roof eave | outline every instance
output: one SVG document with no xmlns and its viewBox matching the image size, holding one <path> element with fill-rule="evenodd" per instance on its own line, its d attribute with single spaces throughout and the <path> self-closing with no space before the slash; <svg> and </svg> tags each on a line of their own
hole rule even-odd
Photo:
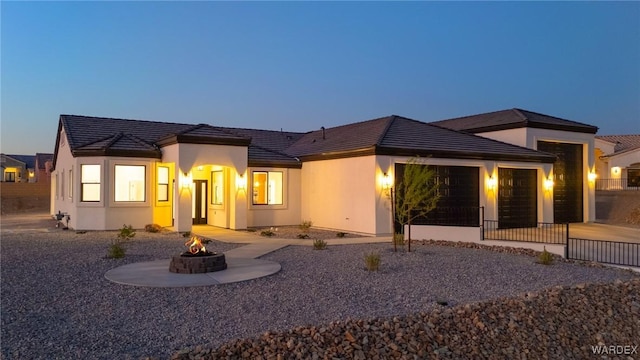
<svg viewBox="0 0 640 360">
<path fill-rule="evenodd" d="M 251 139 L 245 138 L 221 138 L 202 136 L 187 135 L 181 134 L 183 135 L 171 135 L 156 141 L 156 144 L 161 147 L 180 143 L 198 144 L 219 145 L 242 146 L 249 146 L 251 142 Z"/>
<path fill-rule="evenodd" d="M 103 156 L 124 157 L 147 158 L 162 159 L 162 152 L 155 150 L 132 150 L 110 149 L 84 150 L 80 149 L 78 150 L 73 150 L 72 153 L 73 157 L 94 157 Z"/>
<path fill-rule="evenodd" d="M 441 158 L 460 159 L 483 160 L 513 161 L 530 162 L 554 163 L 556 159 L 554 156 L 542 155 L 526 155 L 500 154 L 483 152 L 451 151 L 420 149 L 397 148 L 391 147 L 378 147 L 376 150 L 376 155 L 414 156 L 436 157 Z"/>
<path fill-rule="evenodd" d="M 254 160 L 248 159 L 248 167 L 262 167 L 285 168 L 295 168 L 299 169 L 303 166 L 301 162 L 297 162 L 291 161 L 290 162 L 271 160 Z"/>
<path fill-rule="evenodd" d="M 526 121 L 528 122 L 521 122 L 496 125 L 464 129 L 460 129 L 460 131 L 476 134 L 481 133 L 514 129 L 521 128 L 527 128 L 525 127 L 533 128 L 562 131 L 593 134 L 597 133 L 598 129 L 597 127 L 564 125 L 542 123 L 538 122 Z"/>
</svg>

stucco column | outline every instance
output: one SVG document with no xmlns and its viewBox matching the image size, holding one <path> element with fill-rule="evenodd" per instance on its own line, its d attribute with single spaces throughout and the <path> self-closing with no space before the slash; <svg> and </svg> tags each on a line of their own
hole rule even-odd
<svg viewBox="0 0 640 360">
<path fill-rule="evenodd" d="M 190 181 L 178 167 L 176 167 L 176 185 L 175 211 L 174 228 L 179 232 L 187 232 L 192 230 L 192 191 L 193 193 L 192 184 L 188 183 Z"/>
<path fill-rule="evenodd" d="M 237 230 L 243 230 L 247 228 L 247 192 L 249 187 L 248 183 L 249 179 L 247 179 L 249 172 L 239 173 L 236 171 L 232 171 L 231 179 L 235 179 L 235 181 L 231 181 L 230 187 L 230 205 L 229 209 L 230 213 L 229 224 L 230 229 Z"/>
</svg>

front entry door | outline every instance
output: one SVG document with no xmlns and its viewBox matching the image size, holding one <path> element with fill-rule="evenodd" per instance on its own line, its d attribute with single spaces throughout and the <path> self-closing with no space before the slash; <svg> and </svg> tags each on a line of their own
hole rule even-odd
<svg viewBox="0 0 640 360">
<path fill-rule="evenodd" d="M 193 224 L 207 224 L 207 193 L 208 185 L 207 180 L 194 180 L 194 193 L 192 197 L 192 212 Z"/>
</svg>

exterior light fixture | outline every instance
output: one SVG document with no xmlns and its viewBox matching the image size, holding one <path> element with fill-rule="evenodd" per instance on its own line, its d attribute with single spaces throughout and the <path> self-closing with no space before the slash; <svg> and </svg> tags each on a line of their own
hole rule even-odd
<svg viewBox="0 0 640 360">
<path fill-rule="evenodd" d="M 494 176 L 490 176 L 487 180 L 487 187 L 489 191 L 495 191 L 495 190 L 497 186 L 497 180 Z"/>
<path fill-rule="evenodd" d="M 192 184 L 192 177 L 190 173 L 187 173 L 185 172 L 180 175 L 180 184 L 182 188 L 190 188 Z"/>
<path fill-rule="evenodd" d="M 390 189 L 392 186 L 393 185 L 391 175 L 390 177 L 389 173 L 385 172 L 383 175 L 382 182 L 383 188 L 386 190 Z"/>
<path fill-rule="evenodd" d="M 554 185 L 554 182 L 550 177 L 545 179 L 543 184 L 546 191 L 550 191 L 552 190 Z"/>
<path fill-rule="evenodd" d="M 239 190 L 243 190 L 246 191 L 246 185 L 247 183 L 244 174 L 239 174 L 236 178 L 236 186 Z"/>
<path fill-rule="evenodd" d="M 612 167 L 611 170 L 612 174 L 617 176 L 618 175 L 619 175 L 621 170 L 620 167 L 619 167 L 615 166 L 617 167 Z"/>
<path fill-rule="evenodd" d="M 594 182 L 596 180 L 597 176 L 598 175 L 594 172 L 589 172 L 588 175 L 588 179 L 590 182 Z"/>
</svg>

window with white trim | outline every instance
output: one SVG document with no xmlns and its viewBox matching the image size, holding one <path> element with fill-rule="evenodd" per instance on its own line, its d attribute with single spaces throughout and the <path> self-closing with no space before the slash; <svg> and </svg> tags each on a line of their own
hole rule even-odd
<svg viewBox="0 0 640 360">
<path fill-rule="evenodd" d="M 90 164 L 92 165 L 81 165 L 81 201 L 86 202 L 99 202 L 101 199 L 101 165 Z"/>
<path fill-rule="evenodd" d="M 145 202 L 145 179 L 146 167 L 143 165 L 115 165 L 115 186 L 114 190 L 116 202 Z"/>
<path fill-rule="evenodd" d="M 164 202 L 169 201 L 169 167 L 160 166 L 158 169 L 158 189 L 157 200 Z"/>
<path fill-rule="evenodd" d="M 253 205 L 283 205 L 283 172 L 279 171 L 253 171 Z"/>
<path fill-rule="evenodd" d="M 224 199 L 224 174 L 222 170 L 211 171 L 211 182 L 212 186 L 211 193 L 211 205 L 223 205 Z"/>
</svg>

